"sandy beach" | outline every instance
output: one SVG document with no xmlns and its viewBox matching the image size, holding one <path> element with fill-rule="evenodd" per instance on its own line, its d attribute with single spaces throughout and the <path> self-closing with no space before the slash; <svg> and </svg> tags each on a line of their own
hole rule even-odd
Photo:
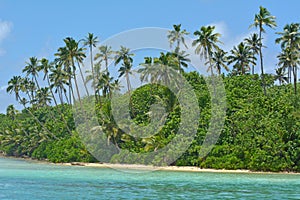
<svg viewBox="0 0 300 200">
<path fill-rule="evenodd" d="M 132 170 L 141 171 L 156 171 L 158 170 L 163 171 L 167 171 L 188 172 L 200 172 L 219 173 L 250 173 L 271 174 L 300 174 L 300 173 L 292 172 L 270 172 L 254 171 L 242 169 L 233 170 L 223 169 L 207 169 L 191 166 L 157 166 L 145 165 L 123 164 L 101 163 L 89 163 L 77 162 L 74 162 L 70 163 L 59 163 L 59 165 L 72 166 L 92 167 L 105 168 L 111 168 L 123 171 L 128 171 Z"/>
<path fill-rule="evenodd" d="M 46 160 L 38 160 L 30 158 L 19 157 L 5 156 L 1 154 L 0 153 L 0 158 L 14 159 L 18 159 L 23 160 L 30 162 L 34 162 L 42 164 L 51 164 L 55 165 L 72 166 L 90 167 L 99 168 L 109 168 L 116 169 L 122 171 L 158 171 L 156 170 L 165 171 L 190 172 L 199 172 L 220 173 L 243 173 L 248 174 L 246 173 L 268 174 L 300 174 L 300 173 L 294 172 L 273 172 L 257 171 L 253 171 L 245 169 L 230 170 L 226 169 L 219 169 L 201 168 L 193 166 L 160 166 L 144 165 L 128 164 L 124 164 L 102 163 L 89 163 L 81 162 L 59 163 L 53 163 Z"/>
</svg>

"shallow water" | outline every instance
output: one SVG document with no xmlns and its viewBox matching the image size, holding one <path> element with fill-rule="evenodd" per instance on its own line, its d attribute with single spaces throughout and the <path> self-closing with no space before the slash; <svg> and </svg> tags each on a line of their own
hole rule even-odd
<svg viewBox="0 0 300 200">
<path fill-rule="evenodd" d="M 184 172 L 159 171 L 139 173 L 127 173 L 113 169 L 84 167 L 76 166 L 61 166 L 50 164 L 35 163 L 22 160 L 12 159 L 0 158 L 0 200 L 25 199 L 99 199 L 281 199 L 300 199 L 300 175 L 292 174 L 246 174 L 224 173 Z"/>
</svg>

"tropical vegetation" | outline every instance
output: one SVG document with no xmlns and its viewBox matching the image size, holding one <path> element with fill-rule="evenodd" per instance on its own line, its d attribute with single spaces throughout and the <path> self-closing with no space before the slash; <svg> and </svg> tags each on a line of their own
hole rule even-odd
<svg viewBox="0 0 300 200">
<path fill-rule="evenodd" d="M 99 39 L 90 32 L 83 40 L 76 40 L 70 36 L 64 39 L 64 46 L 59 48 L 54 54 L 54 59 L 32 57 L 26 62 L 21 75 L 13 76 L 8 82 L 7 92 L 13 94 L 16 100 L 23 106 L 23 110 L 16 110 L 14 105 L 8 106 L 5 114 L 0 114 L 0 153 L 7 156 L 27 157 L 55 162 L 96 162 L 95 156 L 90 153 L 88 148 L 82 141 L 74 119 L 74 107 L 92 109 L 96 110 L 98 126 L 91 127 L 92 134 L 102 129 L 106 135 L 108 145 L 114 145 L 117 150 L 126 149 L 130 152 L 139 153 L 136 163 L 153 164 L 164 164 L 197 166 L 203 168 L 230 169 L 246 169 L 258 171 L 291 171 L 300 172 L 300 120 L 298 81 L 298 68 L 300 64 L 300 23 L 292 23 L 285 25 L 283 31 L 275 32 L 279 35 L 275 42 L 280 45 L 281 51 L 278 55 L 278 63 L 274 68 L 274 74 L 265 73 L 263 58 L 263 36 L 266 32 L 265 27 L 276 28 L 276 19 L 265 7 L 260 7 L 252 25 L 257 28 L 257 32 L 246 38 L 228 52 L 222 49 L 221 34 L 216 32 L 214 26 L 203 26 L 194 32 L 194 39 L 189 47 L 185 38 L 189 33 L 177 23 L 166 36 L 172 50 L 168 52 L 162 52 L 155 57 L 146 56 L 139 66 L 138 70 L 134 69 L 135 54 L 128 48 L 121 45 L 119 50 L 103 45 L 98 46 Z M 149 161 L 142 154 L 149 152 L 156 152 L 171 142 L 176 136 L 182 120 L 180 103 L 175 93 L 161 83 L 180 85 L 177 79 L 178 75 L 183 76 L 194 90 L 200 110 L 197 132 L 190 145 L 182 155 L 171 163 L 167 163 L 168 158 L 155 157 Z M 200 156 L 202 145 L 209 128 L 212 111 L 211 94 L 207 83 L 214 80 L 214 76 L 221 78 L 225 86 L 227 108 L 224 125 L 217 143 L 208 155 Z M 144 128 L 140 130 L 142 137 L 133 137 L 124 130 L 129 126 L 125 118 L 122 123 L 118 124 L 112 113 L 113 95 L 122 95 L 129 99 L 130 120 Z M 191 47 L 199 57 L 210 76 L 205 76 L 187 69 L 191 63 L 187 51 Z M 135 71 L 139 72 L 141 82 L 146 84 L 133 91 L 131 77 Z M 147 127 L 155 117 L 164 121 L 164 125 L 155 133 Z M 162 103 L 167 114 L 163 116 L 153 116 L 152 104 Z M 115 154 L 108 162 L 135 163 L 123 154 Z M 84 72 L 84 59 L 90 61 L 91 69 Z M 111 76 L 110 68 L 117 68 L 118 73 L 116 77 Z M 121 88 L 121 80 L 124 76 L 126 87 Z M 95 102 L 87 104 L 94 96 Z M 260 74 L 254 73 L 259 70 L 260 65 Z"/>
</svg>

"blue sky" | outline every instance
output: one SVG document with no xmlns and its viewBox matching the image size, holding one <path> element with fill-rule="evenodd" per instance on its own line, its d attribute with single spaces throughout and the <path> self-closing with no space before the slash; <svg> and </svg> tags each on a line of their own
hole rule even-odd
<svg viewBox="0 0 300 200">
<path fill-rule="evenodd" d="M 278 46 L 274 44 L 275 34 L 276 31 L 281 31 L 285 24 L 293 22 L 299 22 L 299 15 L 300 1 L 296 0 L 281 1 L 259 0 L 244 1 L 238 0 L 188 0 L 184 1 L 174 0 L 170 1 L 164 0 L 139 1 L 135 0 L 119 1 L 114 0 L 104 1 L 83 1 L 79 0 L 75 1 L 62 1 L 54 0 L 48 1 L 28 0 L 24 1 L 10 0 L 0 0 L 0 112 L 4 112 L 8 104 L 14 104 L 14 96 L 6 94 L 5 90 L 8 80 L 14 75 L 19 75 L 27 59 L 32 56 L 52 58 L 58 47 L 63 45 L 63 38 L 71 36 L 76 39 L 80 39 L 86 36 L 88 32 L 92 32 L 102 40 L 120 32 L 135 28 L 152 27 L 172 28 L 173 24 L 181 23 L 183 27 L 192 33 L 204 25 L 213 24 L 217 26 L 217 30 L 224 35 L 221 39 L 224 43 L 224 49 L 228 50 L 234 45 L 238 43 L 251 32 L 255 31 L 255 29 L 249 30 L 248 27 L 252 23 L 255 13 L 257 13 L 260 5 L 266 7 L 271 13 L 277 17 L 278 26 L 276 30 L 267 29 L 266 42 L 268 48 L 264 50 L 265 54 L 265 64 L 268 72 L 273 73 L 276 62 L 276 56 L 280 50 Z"/>
</svg>

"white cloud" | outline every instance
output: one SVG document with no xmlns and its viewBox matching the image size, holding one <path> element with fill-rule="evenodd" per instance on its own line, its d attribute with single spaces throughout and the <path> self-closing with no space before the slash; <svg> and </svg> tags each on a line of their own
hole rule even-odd
<svg viewBox="0 0 300 200">
<path fill-rule="evenodd" d="M 1 44 L 6 37 L 8 36 L 11 31 L 12 27 L 12 23 L 8 21 L 4 21 L 0 19 L 0 46 Z M 1 48 L 1 45 L 0 48 L 0 56 L 4 54 L 5 52 L 5 50 Z"/>
</svg>

